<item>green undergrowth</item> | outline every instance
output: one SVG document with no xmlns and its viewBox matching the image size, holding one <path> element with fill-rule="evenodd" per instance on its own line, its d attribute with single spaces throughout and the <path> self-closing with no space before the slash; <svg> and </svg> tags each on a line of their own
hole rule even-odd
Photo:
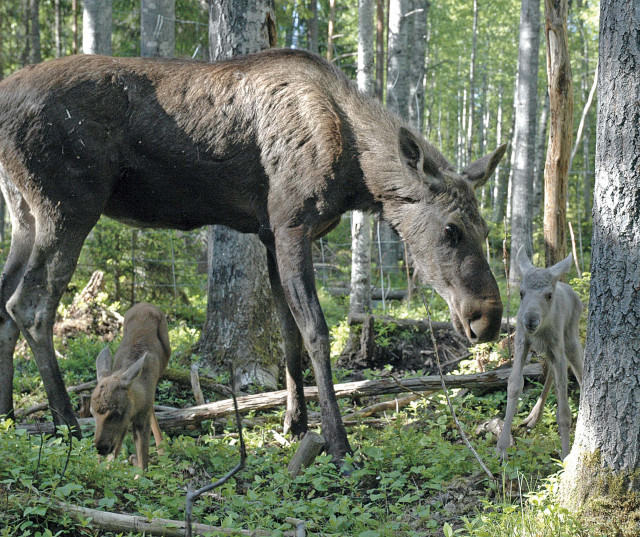
<svg viewBox="0 0 640 537">
<path fill-rule="evenodd" d="M 260 416 L 248 415 L 255 426 L 245 431 L 248 453 L 246 468 L 213 494 L 199 499 L 194 510 L 195 521 L 228 528 L 268 530 L 275 536 L 294 529 L 288 517 L 305 520 L 310 534 L 360 537 L 462 535 L 587 535 L 570 514 L 553 505 L 556 465 L 554 459 L 559 440 L 550 409 L 533 433 L 516 432 L 518 440 L 507 466 L 500 466 L 494 455 L 494 438 L 473 434 L 477 426 L 487 418 L 501 414 L 505 399 L 503 391 L 481 396 L 471 393 L 453 398 L 456 413 L 480 455 L 498 480 L 490 481 L 462 440 L 443 398 L 439 393 L 416 401 L 398 413 L 390 413 L 374 426 L 366 422 L 349 429 L 353 453 L 345 461 L 352 470 L 346 475 L 323 454 L 297 478 L 291 478 L 285 468 L 298 445 L 281 445 L 273 431 L 280 427 L 281 416 L 277 412 Z M 152 449 L 151 468 L 141 476 L 125 460 L 133 448 L 129 438 L 118 461 L 99 461 L 89 436 L 73 444 L 65 470 L 69 450 L 66 438 L 31 436 L 4 421 L 0 436 L 0 535 L 117 535 L 92 528 L 89 520 L 77 520 L 64 510 L 51 508 L 56 501 L 102 510 L 178 520 L 183 519 L 186 486 L 199 487 L 225 474 L 239 460 L 235 422 L 228 421 L 223 434 L 214 438 L 211 429 L 200 431 L 201 435 L 169 437 L 162 455 Z M 534 402 L 537 390 L 525 393 L 521 418 Z M 354 404 L 341 400 L 342 411 L 345 416 Z M 536 529 L 519 531 L 527 525 Z"/>
</svg>

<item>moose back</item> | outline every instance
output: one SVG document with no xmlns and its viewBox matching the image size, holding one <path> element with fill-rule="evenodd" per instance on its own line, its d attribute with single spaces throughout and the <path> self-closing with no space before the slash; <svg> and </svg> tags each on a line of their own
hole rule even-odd
<svg viewBox="0 0 640 537">
<path fill-rule="evenodd" d="M 77 424 L 55 358 L 51 331 L 57 305 L 73 273 L 84 239 L 102 214 L 136 226 L 190 229 L 207 224 L 224 224 L 241 232 L 256 233 L 266 246 L 271 283 L 285 340 L 289 399 L 284 428 L 299 436 L 307 430 L 300 357 L 303 343 L 310 354 L 318 387 L 323 431 L 329 453 L 340 459 L 350 449 L 332 386 L 328 331 L 315 290 L 311 252 L 311 241 L 333 229 L 343 212 L 356 209 L 380 214 L 408 243 L 420 274 L 447 300 L 455 326 L 473 342 L 494 339 L 499 331 L 502 307 L 498 289 L 481 249 L 488 230 L 479 213 L 473 189 L 486 182 L 504 153 L 504 145 L 458 174 L 440 153 L 371 98 L 362 95 L 345 76 L 318 56 L 294 50 L 273 50 L 215 64 L 77 55 L 25 68 L 0 83 L 0 182 L 12 218 L 12 242 L 0 284 L 0 414 L 12 414 L 12 356 L 19 333 L 24 335 L 35 356 L 57 424 Z"/>
</svg>

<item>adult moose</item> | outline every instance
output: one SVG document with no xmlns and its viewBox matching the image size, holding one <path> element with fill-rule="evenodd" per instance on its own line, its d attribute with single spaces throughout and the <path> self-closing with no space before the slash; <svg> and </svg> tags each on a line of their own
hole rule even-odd
<svg viewBox="0 0 640 537">
<path fill-rule="evenodd" d="M 77 424 L 53 354 L 52 328 L 57 305 L 72 275 L 83 241 L 101 214 L 138 226 L 171 227 L 186 230 L 213 223 L 227 225 L 241 232 L 256 233 L 267 248 L 270 278 L 285 340 L 288 399 L 285 429 L 301 436 L 307 427 L 300 357 L 303 341 L 311 357 L 321 404 L 322 426 L 329 452 L 338 459 L 350 449 L 332 386 L 328 331 L 315 290 L 310 243 L 332 229 L 346 210 L 357 209 L 379 213 L 406 239 L 422 276 L 447 300 L 455 326 L 473 342 L 490 340 L 498 336 L 502 307 L 498 289 L 481 249 L 488 228 L 480 216 L 473 190 L 488 179 L 504 153 L 504 146 L 475 162 L 458 176 L 441 154 L 368 97 L 363 96 L 340 72 L 316 56 L 294 50 L 272 50 L 215 64 L 90 56 L 69 57 L 25 68 L 0 83 L 0 178 L 12 219 L 12 242 L 0 285 L 0 414 L 12 414 L 12 356 L 19 333 L 24 334 L 37 362 L 56 421 Z"/>
</svg>

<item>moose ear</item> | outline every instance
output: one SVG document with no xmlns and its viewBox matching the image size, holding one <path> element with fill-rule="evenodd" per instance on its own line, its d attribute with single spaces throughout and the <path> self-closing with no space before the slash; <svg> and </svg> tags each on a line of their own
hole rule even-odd
<svg viewBox="0 0 640 537">
<path fill-rule="evenodd" d="M 527 255 L 526 250 L 523 244 L 518 250 L 516 257 L 516 262 L 519 269 L 521 275 L 523 275 L 528 271 L 533 268 L 535 268 L 529 259 Z"/>
<path fill-rule="evenodd" d="M 491 176 L 495 170 L 503 156 L 506 150 L 507 145 L 503 144 L 490 154 L 484 156 L 468 165 L 462 172 L 462 176 L 466 178 L 471 184 L 474 189 L 476 189 L 484 185 Z"/>
<path fill-rule="evenodd" d="M 422 181 L 436 187 L 441 184 L 440 173 L 437 163 L 425 152 L 419 139 L 408 129 L 401 127 L 399 133 L 399 143 L 401 155 L 405 165 L 411 169 L 416 171 Z"/>
<path fill-rule="evenodd" d="M 111 353 L 109 347 L 105 347 L 99 354 L 96 360 L 96 364 L 97 378 L 98 382 L 111 374 L 111 370 L 112 366 L 113 358 Z"/>
<path fill-rule="evenodd" d="M 549 268 L 549 272 L 550 271 L 555 281 L 558 281 L 564 274 L 568 273 L 571 268 L 573 261 L 573 257 L 571 252 L 565 259 L 561 261 Z"/>
<path fill-rule="evenodd" d="M 141 374 L 148 352 L 145 352 L 138 360 L 131 365 L 129 367 L 122 375 L 122 383 L 124 387 L 128 389 L 136 378 Z"/>
</svg>

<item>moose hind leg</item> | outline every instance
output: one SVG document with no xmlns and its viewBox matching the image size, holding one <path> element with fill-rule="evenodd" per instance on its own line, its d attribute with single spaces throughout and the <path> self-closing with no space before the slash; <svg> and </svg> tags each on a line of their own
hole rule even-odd
<svg viewBox="0 0 640 537">
<path fill-rule="evenodd" d="M 79 222 L 73 222 L 70 218 L 62 225 L 44 225 L 37 230 L 34 246 L 25 271 L 15 291 L 7 303 L 7 310 L 17 324 L 32 350 L 45 388 L 55 424 L 60 426 L 66 424 L 74 428 L 73 434 L 81 439 L 81 432 L 61 375 L 55 355 L 53 340 L 53 327 L 56 310 L 62 295 L 73 273 L 85 237 L 97 219 L 97 217 L 89 222 L 84 218 Z"/>
<path fill-rule="evenodd" d="M 304 394 L 302 363 L 302 357 L 303 347 L 300 332 L 287 302 L 279 277 L 275 256 L 271 250 L 267 248 L 267 256 L 270 281 L 277 313 L 280 323 L 285 350 L 287 395 L 287 407 L 284 422 L 284 434 L 291 432 L 292 436 L 302 438 L 307 431 L 307 412 Z"/>
<path fill-rule="evenodd" d="M 14 417 L 12 391 L 14 371 L 13 358 L 16 343 L 20 333 L 17 324 L 9 314 L 6 307 L 7 302 L 14 293 L 23 275 L 34 243 L 35 225 L 34 220 L 29 208 L 21 194 L 8 181 L 0 172 L 4 196 L 8 206 L 12 222 L 12 234 L 10 249 L 0 279 L 0 416 Z"/>
</svg>

